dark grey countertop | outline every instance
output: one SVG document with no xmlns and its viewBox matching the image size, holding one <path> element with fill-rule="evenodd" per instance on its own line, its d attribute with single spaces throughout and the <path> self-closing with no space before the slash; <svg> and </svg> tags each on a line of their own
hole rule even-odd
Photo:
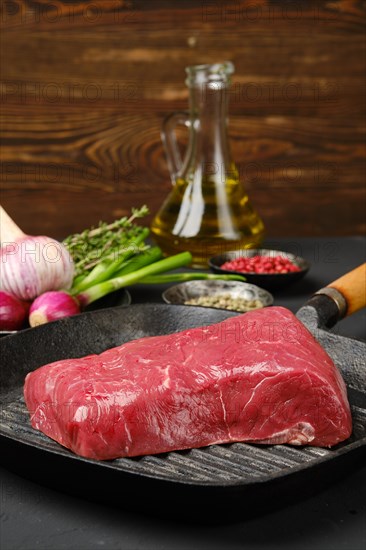
<svg viewBox="0 0 366 550">
<path fill-rule="evenodd" d="M 68 549 L 72 550 L 115 549 L 163 550 L 210 549 L 248 549 L 339 550 L 363 550 L 366 545 L 366 467 L 360 462 L 346 469 L 333 483 L 309 496 L 299 493 L 289 505 L 252 517 L 244 517 L 232 523 L 221 523 L 219 517 L 210 525 L 202 523 L 192 524 L 127 511 L 129 505 L 121 507 L 104 505 L 42 487 L 42 479 L 34 483 L 4 468 L 0 468 L 1 482 L 0 506 L 1 515 L 0 546 L 2 550 Z M 275 304 L 285 306 L 295 312 L 318 289 L 365 261 L 366 251 L 366 239 L 359 237 L 349 238 L 272 240 L 265 245 L 296 253 L 307 258 L 313 265 L 306 277 L 287 290 L 275 293 Z M 366 309 L 338 323 L 336 330 L 340 334 L 366 340 Z M 130 289 L 133 302 L 161 301 L 161 287 L 149 289 L 140 285 Z M 126 497 L 121 490 L 121 501 Z"/>
</svg>

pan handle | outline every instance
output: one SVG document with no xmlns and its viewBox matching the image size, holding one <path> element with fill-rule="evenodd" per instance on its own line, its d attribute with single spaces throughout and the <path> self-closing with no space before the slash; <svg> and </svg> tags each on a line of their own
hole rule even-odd
<svg viewBox="0 0 366 550">
<path fill-rule="evenodd" d="M 358 267 L 344 275 L 315 293 L 317 295 L 328 295 L 336 304 L 339 311 L 339 319 L 352 314 L 366 306 L 366 262 Z"/>
</svg>

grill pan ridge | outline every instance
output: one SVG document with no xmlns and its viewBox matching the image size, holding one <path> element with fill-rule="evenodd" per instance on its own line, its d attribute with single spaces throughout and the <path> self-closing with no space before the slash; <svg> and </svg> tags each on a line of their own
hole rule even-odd
<svg viewBox="0 0 366 550">
<path fill-rule="evenodd" d="M 358 447 L 366 437 L 366 410 L 351 406 L 354 428 L 352 438 L 332 449 L 307 446 L 303 447 L 293 447 L 285 445 L 259 445 L 243 443 L 235 443 L 211 446 L 202 448 L 131 458 L 123 458 L 105 462 L 97 462 L 98 466 L 111 465 L 117 470 L 155 477 L 181 483 L 230 484 L 257 482 L 286 474 L 299 468 L 311 467 L 313 463 L 330 460 L 337 453 L 348 452 L 350 447 Z M 28 419 L 29 415 L 22 396 L 1 409 L 0 434 L 5 437 L 14 438 L 29 445 L 34 445 L 45 450 L 66 455 L 74 455 L 40 432 L 31 427 Z"/>
</svg>

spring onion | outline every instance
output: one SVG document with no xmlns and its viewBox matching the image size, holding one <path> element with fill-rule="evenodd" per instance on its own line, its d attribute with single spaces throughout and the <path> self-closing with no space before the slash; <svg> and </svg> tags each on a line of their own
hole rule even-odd
<svg viewBox="0 0 366 550">
<path fill-rule="evenodd" d="M 192 255 L 188 252 L 181 253 L 164 259 L 160 259 L 162 254 L 160 248 L 154 247 L 145 253 L 129 261 L 125 265 L 120 271 L 118 276 L 93 286 L 80 293 L 75 296 L 71 296 L 69 292 L 62 291 L 54 292 L 47 292 L 37 298 L 33 303 L 31 307 L 29 321 L 30 325 L 34 326 L 65 317 L 81 312 L 86 306 L 114 291 L 135 283 L 144 277 L 164 272 L 173 269 L 177 269 L 192 262 Z"/>
<path fill-rule="evenodd" d="M 156 275 L 188 265 L 192 262 L 192 255 L 188 252 L 183 252 L 151 263 L 134 271 L 127 273 L 121 275 L 93 286 L 82 292 L 77 295 L 77 298 L 82 306 L 83 307 L 100 298 L 114 291 L 130 285 L 135 284 L 144 278 L 152 275 Z"/>
<path fill-rule="evenodd" d="M 32 327 L 65 317 L 68 317 L 80 313 L 80 307 L 78 301 L 65 291 L 50 291 L 42 294 L 35 299 L 30 307 L 29 316 L 29 325 Z"/>
<path fill-rule="evenodd" d="M 232 280 L 244 282 L 246 280 L 244 276 L 236 275 L 231 275 L 203 273 L 199 272 L 183 272 L 179 273 L 173 273 L 157 275 L 150 276 L 146 277 L 139 281 L 140 284 L 159 284 L 176 283 L 194 280 Z"/>
</svg>

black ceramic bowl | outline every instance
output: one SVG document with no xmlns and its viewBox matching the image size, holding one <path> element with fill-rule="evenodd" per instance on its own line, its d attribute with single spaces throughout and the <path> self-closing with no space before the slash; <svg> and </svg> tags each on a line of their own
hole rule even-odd
<svg viewBox="0 0 366 550">
<path fill-rule="evenodd" d="M 284 251 L 267 249 L 243 249 L 224 253 L 211 258 L 208 263 L 213 272 L 221 274 L 232 274 L 243 275 L 248 283 L 254 284 L 258 286 L 271 291 L 285 287 L 295 282 L 304 277 L 307 272 L 310 268 L 310 263 L 303 258 Z M 226 262 L 242 257 L 251 257 L 256 255 L 273 257 L 278 256 L 285 257 L 301 269 L 298 271 L 283 273 L 277 273 L 273 274 L 240 272 L 231 270 L 222 269 L 221 266 Z"/>
</svg>

